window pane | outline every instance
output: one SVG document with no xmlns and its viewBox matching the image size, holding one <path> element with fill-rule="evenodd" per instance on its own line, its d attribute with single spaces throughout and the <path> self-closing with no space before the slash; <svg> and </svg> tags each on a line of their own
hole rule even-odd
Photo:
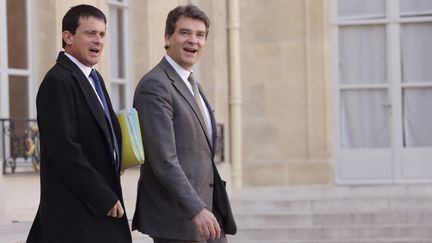
<svg viewBox="0 0 432 243">
<path fill-rule="evenodd" d="M 432 147 L 432 88 L 411 88 L 403 90 L 403 102 L 404 146 L 407 147 L 426 147 L 424 146 Z"/>
<path fill-rule="evenodd" d="M 123 10 L 115 8 L 111 8 L 109 12 L 110 21 L 109 22 L 109 29 L 108 31 L 109 35 L 110 67 L 110 74 L 111 78 L 125 78 L 124 57 L 124 41 L 123 14 Z"/>
<path fill-rule="evenodd" d="M 342 19 L 349 18 L 361 19 L 380 18 L 385 18 L 385 0 L 360 0 L 362 1 L 356 0 L 338 0 L 338 14 Z"/>
<path fill-rule="evenodd" d="M 413 24 L 405 24 L 401 25 L 401 51 L 402 81 L 404 82 L 432 82 L 432 47 L 431 43 L 432 37 L 432 23 L 415 23 Z"/>
<path fill-rule="evenodd" d="M 118 84 L 112 83 L 111 86 L 111 92 L 110 96 L 114 111 L 116 112 L 125 108 L 125 85 L 123 84 Z"/>
<path fill-rule="evenodd" d="M 340 27 L 339 38 L 339 78 L 341 84 L 366 84 L 387 83 L 386 50 L 386 44 L 385 26 L 381 25 L 373 25 L 369 26 L 356 26 Z"/>
<path fill-rule="evenodd" d="M 9 108 L 10 118 L 29 118 L 29 109 L 28 102 L 29 104 L 28 93 L 28 78 L 20 76 L 9 76 Z"/>
<path fill-rule="evenodd" d="M 26 0 L 7 0 L 7 22 L 8 44 L 8 62 L 10 68 L 16 68 L 27 69 L 27 42 L 26 9 Z"/>
<path fill-rule="evenodd" d="M 409 17 L 410 16 L 423 16 L 432 15 L 432 1 L 430 0 L 400 0 L 400 8 L 401 16 Z"/>
<path fill-rule="evenodd" d="M 386 105 L 388 98 L 387 91 L 381 90 L 358 90 L 354 91 L 342 91 L 341 96 L 341 143 L 343 148 L 382 148 L 390 146 L 389 121 Z"/>
</svg>

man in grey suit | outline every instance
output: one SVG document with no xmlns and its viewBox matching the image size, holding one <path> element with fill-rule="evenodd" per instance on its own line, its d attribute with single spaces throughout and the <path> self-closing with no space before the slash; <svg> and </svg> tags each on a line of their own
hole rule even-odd
<svg viewBox="0 0 432 243">
<path fill-rule="evenodd" d="M 131 229 L 150 235 L 156 243 L 193 242 L 227 242 L 225 234 L 236 234 L 236 226 L 224 185 L 213 161 L 216 141 L 215 122 L 212 110 L 203 93 L 193 76 L 192 68 L 203 52 L 209 29 L 210 21 L 206 14 L 193 4 L 177 7 L 169 12 L 166 22 L 165 33 L 165 42 L 166 56 L 140 80 L 135 92 L 134 105 L 139 114 L 146 161 L 141 167 L 136 208 Z"/>
</svg>

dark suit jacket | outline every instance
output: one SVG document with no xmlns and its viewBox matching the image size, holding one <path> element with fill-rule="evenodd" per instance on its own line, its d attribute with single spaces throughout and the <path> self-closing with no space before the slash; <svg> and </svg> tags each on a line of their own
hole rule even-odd
<svg viewBox="0 0 432 243">
<path fill-rule="evenodd" d="M 205 133 L 205 124 L 199 109 L 186 85 L 170 64 L 163 58 L 160 63 L 142 78 L 135 92 L 134 105 L 139 115 L 146 160 L 141 167 L 136 208 L 131 228 L 154 237 L 183 240 L 202 240 L 191 219 L 195 215 L 205 207 L 209 210 L 222 209 L 222 215 L 217 219 L 220 219 L 226 233 L 235 233 L 236 229 L 225 188 L 215 167 L 213 159 L 216 134 L 213 130 L 213 142 Z M 212 110 L 206 101 L 210 112 L 213 128 L 216 127 Z M 214 193 L 214 188 L 218 188 L 218 193 Z M 224 219 L 230 222 L 222 222 Z"/>
<path fill-rule="evenodd" d="M 106 216 L 107 212 L 113 207 L 117 200 L 122 200 L 122 194 L 119 175 L 113 164 L 114 157 L 110 129 L 99 101 L 87 78 L 73 62 L 61 52 L 54 67 L 48 72 L 40 86 L 37 97 L 37 116 L 41 142 L 41 163 L 40 167 L 41 187 L 40 203 L 37 214 L 26 242 L 63 243 L 103 242 L 108 243 L 131 242 L 131 236 L 126 215 L 119 219 Z M 99 75 L 107 101 L 111 115 L 112 124 L 117 138 L 121 138 L 120 128 L 107 93 L 102 79 Z"/>
</svg>

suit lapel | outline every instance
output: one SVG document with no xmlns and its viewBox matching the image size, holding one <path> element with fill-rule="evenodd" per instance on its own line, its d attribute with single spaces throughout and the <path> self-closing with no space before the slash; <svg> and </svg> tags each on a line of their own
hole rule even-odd
<svg viewBox="0 0 432 243">
<path fill-rule="evenodd" d="M 82 92 L 88 106 L 97 123 L 103 132 L 106 138 L 106 141 L 111 149 L 112 145 L 109 141 L 111 136 L 108 129 L 109 129 L 104 113 L 103 109 L 94 91 L 87 78 L 82 72 L 69 58 L 65 56 L 63 51 L 59 56 L 57 61 L 72 72 L 72 76 L 77 82 Z"/>
<path fill-rule="evenodd" d="M 211 130 L 212 137 L 211 135 L 212 141 L 211 141 L 213 157 L 216 149 L 216 145 L 217 133 L 216 123 L 212 107 L 210 105 L 200 85 L 199 86 L 199 90 L 206 106 L 209 112 L 211 125 L 212 131 Z"/>
<path fill-rule="evenodd" d="M 177 73 L 173 67 L 168 63 L 164 57 L 160 63 L 160 64 L 165 71 L 167 75 L 172 81 L 173 84 L 176 89 L 184 98 L 191 107 L 198 119 L 200 124 L 200 126 L 203 131 L 204 132 L 207 139 L 208 144 L 212 149 L 212 142 L 210 141 L 210 137 L 208 133 L 208 130 L 205 124 L 204 118 L 197 104 L 196 103 L 194 98 L 190 91 L 181 78 Z"/>
</svg>

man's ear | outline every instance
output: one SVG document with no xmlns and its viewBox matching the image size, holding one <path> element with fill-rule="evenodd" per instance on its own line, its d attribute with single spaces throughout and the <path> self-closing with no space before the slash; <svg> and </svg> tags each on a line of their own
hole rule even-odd
<svg viewBox="0 0 432 243">
<path fill-rule="evenodd" d="M 169 36 L 166 32 L 164 36 L 165 41 L 165 45 L 164 48 L 167 49 L 169 48 L 170 44 L 170 39 L 169 41 L 170 37 L 170 34 Z"/>
<path fill-rule="evenodd" d="M 63 31 L 62 34 L 62 39 L 65 41 L 66 45 L 71 45 L 73 41 L 73 36 L 70 32 L 66 30 L 67 31 Z"/>
</svg>

